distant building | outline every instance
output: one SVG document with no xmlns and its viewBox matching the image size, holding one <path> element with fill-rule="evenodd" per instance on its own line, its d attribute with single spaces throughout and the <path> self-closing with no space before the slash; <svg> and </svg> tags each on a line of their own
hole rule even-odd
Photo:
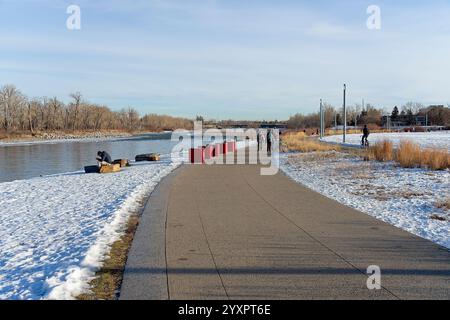
<svg viewBox="0 0 450 320">
<path fill-rule="evenodd" d="M 400 114 L 394 118 L 391 116 L 383 116 L 382 119 L 382 127 L 387 128 L 401 128 L 415 126 L 427 126 L 427 118 L 426 116 L 418 115 L 404 115 Z"/>
<path fill-rule="evenodd" d="M 260 126 L 261 129 L 280 129 L 278 130 L 282 131 L 287 129 L 287 124 L 283 123 L 262 123 Z"/>
</svg>

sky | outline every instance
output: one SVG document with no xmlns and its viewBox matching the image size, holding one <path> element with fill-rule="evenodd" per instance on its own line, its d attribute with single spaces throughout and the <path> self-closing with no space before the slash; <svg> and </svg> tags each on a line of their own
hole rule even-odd
<svg viewBox="0 0 450 320">
<path fill-rule="evenodd" d="M 342 0 L 338 1 L 260 0 L 0 0 L 0 85 L 13 84 L 29 97 L 56 96 L 67 103 L 70 93 L 80 91 L 89 102 L 104 104 L 116 110 L 130 106 L 142 113 L 157 113 L 188 117 L 202 116 L 217 119 L 283 120 L 296 113 L 317 112 L 320 98 L 338 107 L 342 106 L 342 87 L 345 82 L 348 87 L 348 104 L 361 103 L 362 99 L 375 106 L 387 109 L 413 101 L 429 104 L 450 103 L 450 1 L 389 0 L 383 1 Z M 78 5 L 81 10 L 81 30 L 69 30 L 66 25 L 68 5 Z M 367 29 L 367 7 L 377 5 L 381 11 L 381 29 L 375 30 Z"/>
</svg>

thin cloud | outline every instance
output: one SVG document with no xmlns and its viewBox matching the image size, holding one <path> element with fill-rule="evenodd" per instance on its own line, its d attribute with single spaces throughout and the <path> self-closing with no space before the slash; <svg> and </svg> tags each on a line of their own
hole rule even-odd
<svg viewBox="0 0 450 320">
<path fill-rule="evenodd" d="M 25 93 L 32 95 L 65 96 L 72 91 L 81 91 L 86 97 L 99 103 L 109 103 L 118 108 L 131 104 L 144 112 L 151 112 L 162 106 L 170 107 L 171 112 L 195 115 L 200 112 L 227 118 L 258 117 L 254 110 L 264 110 L 264 117 L 283 119 L 294 113 L 315 111 L 320 97 L 338 106 L 341 102 L 341 88 L 343 81 L 349 84 L 349 103 L 360 102 L 362 98 L 381 107 L 404 103 L 409 100 L 448 101 L 448 80 L 445 70 L 450 70 L 450 45 L 447 41 L 450 21 L 442 18 L 449 13 L 448 5 L 431 3 L 425 8 L 402 0 L 393 4 L 381 2 L 383 24 L 380 32 L 365 29 L 366 9 L 359 1 L 346 1 L 345 9 L 334 2 L 273 1 L 133 0 L 76 0 L 82 9 L 82 30 L 74 33 L 65 29 L 66 12 L 63 8 L 72 1 L 50 0 L 0 1 L 0 10 L 9 10 L 0 24 L 0 39 L 2 46 L 0 53 L 0 85 L 13 82 Z"/>
<path fill-rule="evenodd" d="M 320 24 L 316 24 L 311 27 L 307 29 L 305 33 L 310 36 L 330 37 L 343 36 L 353 36 L 357 34 L 354 31 L 354 29 L 350 28 L 340 25 L 335 25 L 328 23 L 318 23 Z"/>
</svg>

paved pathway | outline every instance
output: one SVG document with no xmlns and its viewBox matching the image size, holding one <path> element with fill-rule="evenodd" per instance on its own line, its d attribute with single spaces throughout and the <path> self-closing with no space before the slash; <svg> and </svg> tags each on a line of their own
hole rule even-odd
<svg viewBox="0 0 450 320">
<path fill-rule="evenodd" d="M 414 299 L 450 299 L 450 251 L 322 196 L 292 181 L 280 173 L 274 176 L 261 176 L 257 165 L 202 166 L 187 165 L 180 168 L 160 184 L 151 197 L 143 215 L 128 259 L 120 299 Z M 369 265 L 378 265 L 381 269 L 382 290 L 368 290 L 366 269 Z"/>
</svg>

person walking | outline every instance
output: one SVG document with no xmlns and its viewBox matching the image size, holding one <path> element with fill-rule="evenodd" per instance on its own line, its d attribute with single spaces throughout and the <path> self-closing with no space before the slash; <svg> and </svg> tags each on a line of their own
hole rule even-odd
<svg viewBox="0 0 450 320">
<path fill-rule="evenodd" d="M 258 129 L 257 134 L 257 146 L 259 152 L 260 150 L 260 133 Z"/>
</svg>

